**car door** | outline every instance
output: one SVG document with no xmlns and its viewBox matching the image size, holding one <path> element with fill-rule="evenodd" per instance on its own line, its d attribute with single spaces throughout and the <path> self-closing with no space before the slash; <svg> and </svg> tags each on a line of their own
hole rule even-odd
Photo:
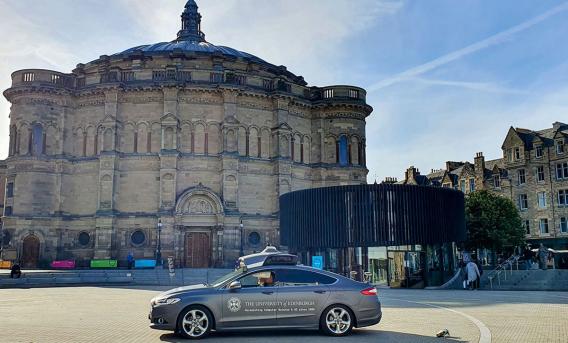
<svg viewBox="0 0 568 343">
<path fill-rule="evenodd" d="M 284 268 L 280 269 L 276 269 L 276 282 L 278 286 L 278 301 L 279 305 L 277 313 L 277 320 L 278 326 L 311 327 L 318 327 L 320 316 L 325 307 L 330 294 L 330 284 L 333 284 L 337 280 L 331 277 L 315 272 L 303 269 L 295 268 Z"/>
<path fill-rule="evenodd" d="M 244 328 L 267 327 L 276 326 L 277 287 L 273 284 L 267 284 L 261 285 L 262 281 L 267 275 L 271 275 L 274 280 L 274 271 L 270 269 L 265 269 L 249 273 L 237 279 L 241 284 L 242 288 L 233 290 L 223 289 L 223 297 L 222 310 L 223 316 L 221 322 L 223 328 L 233 328 L 231 329 Z"/>
</svg>

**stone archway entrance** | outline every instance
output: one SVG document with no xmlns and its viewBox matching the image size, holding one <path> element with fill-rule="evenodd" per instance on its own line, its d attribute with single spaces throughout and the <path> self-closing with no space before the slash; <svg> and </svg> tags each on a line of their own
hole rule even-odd
<svg viewBox="0 0 568 343">
<path fill-rule="evenodd" d="M 23 243 L 21 263 L 23 268 L 36 268 L 38 264 L 39 259 L 40 247 L 40 242 L 38 238 L 33 235 L 29 235 L 24 239 Z"/>
<path fill-rule="evenodd" d="M 176 215 L 175 219 L 179 234 L 177 240 L 179 249 L 176 258 L 180 259 L 183 266 L 189 268 L 208 268 L 217 265 L 221 256 L 219 252 L 222 248 L 219 238 L 219 233 L 223 220 L 223 207 L 220 199 L 214 192 L 207 188 L 201 185 L 185 191 L 178 199 L 176 207 Z"/>
</svg>

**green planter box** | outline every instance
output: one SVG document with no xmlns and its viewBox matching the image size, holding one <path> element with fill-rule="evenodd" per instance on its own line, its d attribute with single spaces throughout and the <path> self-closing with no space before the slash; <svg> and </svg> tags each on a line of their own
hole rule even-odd
<svg viewBox="0 0 568 343">
<path fill-rule="evenodd" d="M 116 260 L 91 260 L 90 267 L 93 268 L 117 268 L 118 264 L 118 261 Z"/>
</svg>

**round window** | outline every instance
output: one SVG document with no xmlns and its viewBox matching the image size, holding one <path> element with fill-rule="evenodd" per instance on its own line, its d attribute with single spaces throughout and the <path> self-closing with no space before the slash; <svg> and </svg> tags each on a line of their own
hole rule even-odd
<svg viewBox="0 0 568 343">
<path fill-rule="evenodd" d="M 249 234 L 248 239 L 249 243 L 252 245 L 258 245 L 260 242 L 261 238 L 259 233 L 257 232 L 253 232 Z"/>
<path fill-rule="evenodd" d="M 131 242 L 135 245 L 142 245 L 145 241 L 145 235 L 143 231 L 139 230 L 135 231 L 134 231 L 131 236 Z"/>
<path fill-rule="evenodd" d="M 81 232 L 78 237 L 79 244 L 83 246 L 87 246 L 90 242 L 91 239 L 89 233 L 85 232 Z"/>
</svg>

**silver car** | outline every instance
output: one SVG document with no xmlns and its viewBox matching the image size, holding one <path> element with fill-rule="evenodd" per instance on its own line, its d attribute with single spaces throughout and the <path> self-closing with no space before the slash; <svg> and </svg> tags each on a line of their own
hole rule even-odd
<svg viewBox="0 0 568 343">
<path fill-rule="evenodd" d="M 233 272 L 212 283 L 177 288 L 161 294 L 151 300 L 151 311 L 149 317 L 153 329 L 173 331 L 189 339 L 205 338 L 211 331 L 265 329 L 320 329 L 323 333 L 333 336 L 344 336 L 349 334 L 354 327 L 364 327 L 379 323 L 382 316 L 381 307 L 376 289 L 368 284 L 361 283 L 336 274 L 304 266 L 290 265 L 283 259 L 276 258 L 260 266 L 249 268 L 243 265 Z"/>
</svg>

